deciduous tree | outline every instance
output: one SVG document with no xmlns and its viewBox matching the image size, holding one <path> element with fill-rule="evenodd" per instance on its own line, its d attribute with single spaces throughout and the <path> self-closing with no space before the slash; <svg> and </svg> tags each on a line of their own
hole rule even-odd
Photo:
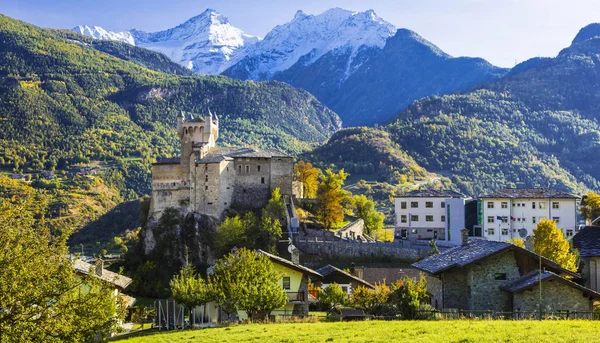
<svg viewBox="0 0 600 343">
<path fill-rule="evenodd" d="M 348 300 L 348 294 L 344 291 L 340 285 L 334 282 L 328 285 L 323 289 L 319 290 L 319 300 L 322 304 L 326 306 L 328 310 L 336 309 L 339 306 L 345 305 Z"/>
<path fill-rule="evenodd" d="M 375 203 L 364 195 L 357 195 L 353 197 L 353 201 L 355 208 L 354 212 L 357 217 L 364 220 L 364 229 L 366 235 L 371 235 L 384 229 L 384 213 L 378 212 L 375 208 Z"/>
<path fill-rule="evenodd" d="M 599 217 L 600 217 L 600 195 L 594 192 L 590 192 L 584 196 L 581 203 L 580 208 L 580 212 L 584 218 L 591 221 Z"/>
<path fill-rule="evenodd" d="M 540 255 L 558 263 L 564 268 L 573 271 L 577 271 L 576 262 L 576 256 L 571 252 L 569 243 L 565 238 L 561 230 L 556 227 L 555 221 L 551 220 L 541 220 L 537 225 L 533 232 L 534 240 L 534 252 Z"/>
<path fill-rule="evenodd" d="M 305 198 L 315 198 L 316 196 L 319 183 L 318 180 L 319 176 L 321 173 L 320 169 L 316 168 L 309 162 L 300 161 L 294 165 L 294 178 L 302 183 L 303 190 L 303 194 Z"/>
<path fill-rule="evenodd" d="M 351 296 L 351 303 L 356 307 L 361 309 L 370 314 L 375 314 L 375 309 L 380 306 L 386 303 L 388 299 L 390 292 L 390 288 L 384 283 L 376 283 L 373 290 L 364 286 L 358 286 L 353 292 Z"/>
<path fill-rule="evenodd" d="M 207 303 L 210 299 L 210 293 L 209 288 L 205 280 L 198 275 L 190 264 L 184 266 L 178 275 L 174 276 L 169 285 L 171 290 L 173 299 L 178 303 L 182 304 L 187 311 L 190 312 L 196 307 Z"/>
<path fill-rule="evenodd" d="M 352 203 L 352 198 L 351 193 L 342 189 L 344 182 L 348 175 L 342 168 L 337 174 L 328 168 L 325 173 L 321 178 L 321 183 L 319 186 L 317 194 L 317 203 L 316 216 L 319 222 L 327 229 L 332 229 L 338 227 L 344 220 L 345 215 L 351 207 Z"/>
<path fill-rule="evenodd" d="M 23 198 L 4 199 L 0 203 L 0 342 L 76 342 L 89 341 L 97 335 L 113 332 L 117 329 L 117 319 L 122 318 L 124 308 L 120 299 L 114 296 L 112 285 L 97 278 L 93 270 L 87 274 L 77 275 L 68 256 L 66 240 L 71 230 L 69 225 L 63 222 L 46 220 L 47 206 L 42 193 L 25 194 Z"/>
<path fill-rule="evenodd" d="M 237 310 L 244 310 L 250 319 L 261 319 L 269 315 L 271 311 L 284 305 L 288 299 L 280 283 L 281 273 L 275 270 L 272 263 L 266 255 L 243 248 L 224 257 L 216 262 L 209 280 L 214 298 L 227 313 L 233 313 Z"/>
</svg>

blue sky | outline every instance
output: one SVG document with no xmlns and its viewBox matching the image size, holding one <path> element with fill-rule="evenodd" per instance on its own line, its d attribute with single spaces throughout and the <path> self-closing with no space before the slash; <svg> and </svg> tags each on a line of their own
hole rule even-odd
<svg viewBox="0 0 600 343">
<path fill-rule="evenodd" d="M 311 1 L 281 0 L 245 1 L 223 0 L 218 1 L 180 0 L 102 0 L 88 1 L 66 0 L 0 0 L 0 13 L 44 27 L 69 28 L 80 24 L 97 25 L 113 30 L 124 30 L 134 27 L 148 31 L 157 31 L 175 26 L 210 7 L 227 16 L 232 24 L 253 35 L 263 36 L 274 26 L 291 20 L 298 8 L 309 14 L 318 14 L 329 8 L 338 7 L 359 11 L 374 9 L 379 16 L 398 27 L 412 29 L 453 56 L 473 56 L 482 57 L 499 66 L 510 67 L 529 58 L 539 56 L 555 56 L 562 48 L 567 47 L 580 28 L 590 23 L 600 21 L 600 0 L 360 0 L 327 0 Z"/>
</svg>

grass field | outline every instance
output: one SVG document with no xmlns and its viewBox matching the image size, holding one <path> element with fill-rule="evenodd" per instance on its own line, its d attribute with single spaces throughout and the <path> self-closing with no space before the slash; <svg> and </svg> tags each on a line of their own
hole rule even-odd
<svg viewBox="0 0 600 343">
<path fill-rule="evenodd" d="M 255 324 L 164 333 L 153 332 L 146 335 L 117 340 L 119 342 L 135 343 L 152 342 L 162 343 L 195 342 L 306 342 L 409 342 L 413 343 L 428 342 L 556 342 L 600 342 L 600 322 L 584 321 L 479 321 L 462 320 L 458 321 L 380 321 L 316 323 Z"/>
</svg>

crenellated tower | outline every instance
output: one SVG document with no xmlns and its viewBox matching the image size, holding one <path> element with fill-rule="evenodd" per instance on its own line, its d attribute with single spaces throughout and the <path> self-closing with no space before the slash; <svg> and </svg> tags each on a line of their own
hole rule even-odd
<svg viewBox="0 0 600 343">
<path fill-rule="evenodd" d="M 193 163 L 192 160 L 203 158 L 211 148 L 215 147 L 219 132 L 219 119 L 208 110 L 209 114 L 202 117 L 195 117 L 190 114 L 187 119 L 182 111 L 177 118 L 177 130 L 180 138 L 181 152 L 181 173 L 182 180 L 189 180 L 190 171 L 190 167 Z"/>
</svg>

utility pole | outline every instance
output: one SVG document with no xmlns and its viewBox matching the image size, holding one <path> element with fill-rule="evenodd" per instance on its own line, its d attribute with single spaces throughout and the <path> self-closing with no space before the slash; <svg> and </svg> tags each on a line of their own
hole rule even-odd
<svg viewBox="0 0 600 343">
<path fill-rule="evenodd" d="M 542 257 L 540 253 L 539 256 L 539 295 L 538 318 L 541 322 L 542 318 Z"/>
</svg>

